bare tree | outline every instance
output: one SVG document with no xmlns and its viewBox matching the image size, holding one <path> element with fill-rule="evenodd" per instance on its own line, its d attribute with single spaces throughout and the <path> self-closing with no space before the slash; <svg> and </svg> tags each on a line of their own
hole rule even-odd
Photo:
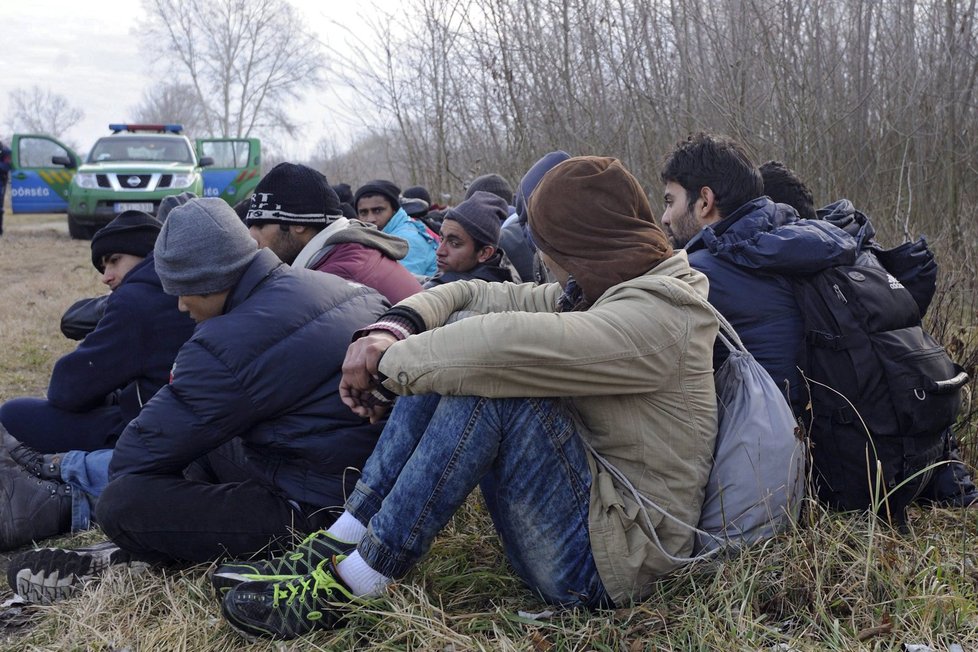
<svg viewBox="0 0 978 652">
<path fill-rule="evenodd" d="M 180 71 L 199 101 L 208 134 L 230 137 L 246 137 L 259 129 L 264 135 L 275 129 L 293 135 L 298 128 L 285 110 L 290 101 L 297 99 L 319 82 L 322 70 L 322 51 L 316 39 L 307 31 L 295 9 L 284 0 L 144 0 L 150 16 L 148 39 Z"/>
<path fill-rule="evenodd" d="M 12 130 L 46 134 L 61 138 L 71 128 L 84 118 L 84 111 L 71 105 L 65 96 L 33 85 L 30 89 L 15 89 L 9 94 L 10 112 L 8 119 Z"/>
<path fill-rule="evenodd" d="M 134 121 L 142 123 L 177 123 L 182 125 L 187 133 L 193 135 L 205 135 L 209 132 L 204 114 L 204 110 L 192 85 L 176 82 L 174 83 L 160 83 L 152 86 L 145 91 L 141 102 L 132 109 Z"/>
</svg>

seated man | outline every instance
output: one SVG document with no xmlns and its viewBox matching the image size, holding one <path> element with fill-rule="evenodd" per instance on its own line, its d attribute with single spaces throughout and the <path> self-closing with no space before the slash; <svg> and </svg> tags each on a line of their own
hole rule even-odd
<svg viewBox="0 0 978 652">
<path fill-rule="evenodd" d="M 62 454 L 72 448 L 102 448 L 111 446 L 124 427 L 166 381 L 177 351 L 192 332 L 194 323 L 177 309 L 176 300 L 164 293 L 154 267 L 152 248 L 161 226 L 150 214 L 126 211 L 96 233 L 91 243 L 92 261 L 111 291 L 105 303 L 105 313 L 77 349 L 58 362 L 51 380 L 48 399 L 19 398 L 0 406 L 2 449 L 0 453 L 0 494 L 5 507 L 0 514 L 0 550 L 9 550 L 46 537 L 90 527 L 89 487 L 85 449 Z"/>
<path fill-rule="evenodd" d="M 802 219 L 823 219 L 856 236 L 859 232 L 869 228 L 868 219 L 861 217 L 848 200 L 841 200 L 815 211 L 813 193 L 795 172 L 779 161 L 769 161 L 759 167 L 764 185 L 764 194 L 773 200 L 793 207 Z M 978 492 L 970 471 L 961 459 L 957 439 L 952 430 L 948 428 L 939 465 L 933 469 L 931 479 L 922 489 L 918 501 L 961 507 L 978 506 Z M 936 264 L 931 256 L 920 257 L 922 263 L 909 269 L 910 275 L 892 269 L 893 274 L 914 296 L 922 317 L 926 312 L 936 289 Z M 877 246 L 871 237 L 872 246 Z"/>
<path fill-rule="evenodd" d="M 666 160 L 661 172 L 666 208 L 661 220 L 675 247 L 685 246 L 691 265 L 709 277 L 709 300 L 736 330 L 748 350 L 787 394 L 796 416 L 803 420 L 813 443 L 811 450 L 819 498 L 834 507 L 856 505 L 877 481 L 873 470 L 864 478 L 853 473 L 851 486 L 828 476 L 837 469 L 875 469 L 878 461 L 883 473 L 879 484 L 886 489 L 895 524 L 902 524 L 904 506 L 917 495 L 942 444 L 942 431 L 905 434 L 909 427 L 890 418 L 894 412 L 889 396 L 866 401 L 860 393 L 889 388 L 888 370 L 876 356 L 860 358 L 878 338 L 911 346 L 924 341 L 893 334 L 920 327 L 920 301 L 892 275 L 883 301 L 854 293 L 848 301 L 838 285 L 833 286 L 840 306 L 852 302 L 864 309 L 863 323 L 877 330 L 844 339 L 807 328 L 806 320 L 816 313 L 801 311 L 794 286 L 840 265 L 884 269 L 875 251 L 870 225 L 853 221 L 851 214 L 830 220 L 819 211 L 819 219 L 800 219 L 794 207 L 767 198 L 761 173 L 739 144 L 718 136 L 700 133 L 680 142 Z M 844 393 L 823 382 L 812 381 L 809 389 L 798 366 L 808 377 L 826 370 L 809 368 L 800 353 L 820 350 L 845 351 L 850 360 L 868 361 L 865 370 L 874 382 Z M 856 377 L 840 364 L 831 367 L 834 386 Z M 827 403 L 823 396 L 834 393 L 848 403 L 843 410 Z M 976 497 L 968 486 L 961 486 L 960 501 L 967 505 Z M 904 356 L 908 368 L 921 358 Z M 880 426 L 877 413 L 887 413 L 886 423 Z M 854 277 L 863 282 L 867 277 L 857 271 Z M 885 304 L 891 315 L 875 309 Z M 913 402 L 913 390 L 906 390 L 906 397 Z M 831 345 L 824 344 L 823 335 L 833 339 Z M 855 418 L 856 405 L 864 410 Z M 780 165 L 780 177 L 788 170 Z M 844 449 L 839 442 L 853 445 Z"/>
<path fill-rule="evenodd" d="M 438 238 L 421 222 L 409 217 L 400 205 L 400 190 L 394 183 L 384 180 L 374 180 L 358 188 L 354 196 L 354 207 L 360 220 L 370 223 L 383 232 L 407 240 L 409 247 L 408 254 L 399 262 L 412 273 L 419 277 L 429 277 L 436 272 L 436 262 L 435 251 L 438 245 Z"/>
<path fill-rule="evenodd" d="M 553 281 L 539 263 L 535 254 L 535 248 L 528 238 L 526 231 L 528 202 L 534 190 L 544 175 L 556 165 L 570 158 L 569 153 L 560 150 L 544 155 L 526 172 L 519 184 L 515 198 L 515 212 L 506 219 L 502 226 L 499 241 L 499 245 L 513 265 L 522 282 L 548 282 Z"/>
<path fill-rule="evenodd" d="M 501 222 L 506 216 L 507 206 L 504 201 L 495 195 L 487 192 L 477 191 L 469 198 L 446 211 L 441 229 L 441 241 L 436 252 L 438 273 L 425 283 L 425 290 L 450 281 L 477 279 L 500 282 L 514 282 L 513 271 L 498 246 Z M 517 275 L 515 281 L 520 281 Z"/>
<path fill-rule="evenodd" d="M 11 561 L 7 577 L 16 592 L 35 601 L 60 599 L 107 564 L 135 558 L 145 562 L 202 561 L 281 547 L 294 531 L 311 532 L 332 522 L 375 443 L 383 424 L 372 424 L 343 406 L 338 392 L 344 348 L 357 327 L 375 319 L 389 305 L 375 291 L 332 275 L 291 268 L 257 245 L 230 206 L 218 198 L 195 199 L 171 211 L 155 246 L 156 267 L 164 288 L 198 324 L 193 335 L 178 352 L 171 380 L 124 430 L 112 455 L 108 483 L 96 507 L 96 519 L 115 545 L 72 551 L 34 550 Z M 248 477 L 239 482 L 218 484 L 183 478 L 187 465 L 236 437 L 242 440 Z"/>
<path fill-rule="evenodd" d="M 408 298 L 363 331 L 347 352 L 341 393 L 359 415 L 376 415 L 378 396 L 401 394 L 343 514 L 330 529 L 308 538 L 293 555 L 267 562 L 228 565 L 217 570 L 211 581 L 224 593 L 223 613 L 236 629 L 252 635 L 290 638 L 317 628 L 335 628 L 347 602 L 381 594 L 393 578 L 403 577 L 428 551 L 435 537 L 478 484 L 512 565 L 535 593 L 555 604 L 605 608 L 649 597 L 656 579 L 675 569 L 692 547 L 716 436 L 716 404 L 710 355 L 718 324 L 706 300 L 706 279 L 688 266 L 684 252 L 673 254 L 637 181 L 614 158 L 582 157 L 566 161 L 547 173 L 530 202 L 529 223 L 533 238 L 560 283 L 536 286 L 466 281 L 446 284 Z M 481 314 L 445 325 L 456 310 Z"/>
<path fill-rule="evenodd" d="M 178 311 L 176 299 L 164 293 L 155 270 L 152 250 L 162 224 L 146 213 L 128 210 L 98 231 L 91 241 L 92 263 L 102 275 L 102 280 L 112 291 L 96 328 L 72 351 L 55 363 L 46 398 L 17 398 L 0 405 L 0 422 L 16 440 L 43 453 L 57 453 L 74 449 L 88 451 L 112 446 L 126 425 L 167 381 L 177 350 L 190 336 L 194 327 L 192 320 Z"/>
<path fill-rule="evenodd" d="M 343 217 L 339 200 L 322 173 L 303 165 L 281 163 L 273 168 L 258 184 L 245 220 L 251 234 L 261 247 L 267 247 L 287 264 L 330 273 L 375 289 L 393 304 L 421 290 L 421 286 L 411 273 L 398 263 L 408 252 L 407 241 L 379 231 L 373 225 Z"/>
</svg>

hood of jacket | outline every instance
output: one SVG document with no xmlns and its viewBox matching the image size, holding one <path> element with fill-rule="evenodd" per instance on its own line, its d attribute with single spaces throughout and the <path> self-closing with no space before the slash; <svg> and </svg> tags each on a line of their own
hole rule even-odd
<svg viewBox="0 0 978 652">
<path fill-rule="evenodd" d="M 827 220 L 801 220 L 790 206 L 775 203 L 766 197 L 760 197 L 742 206 L 736 211 L 719 222 L 704 228 L 687 244 L 686 250 L 691 256 L 701 251 L 740 267 L 787 275 L 808 275 L 839 264 L 853 264 L 858 249 L 856 240 L 846 232 Z"/>
<path fill-rule="evenodd" d="M 326 244 L 330 245 L 353 242 L 378 250 L 387 257 L 396 260 L 401 260 L 407 255 L 409 247 L 407 242 L 401 238 L 389 234 L 379 230 L 373 225 L 359 220 L 351 219 L 347 227 L 335 233 L 327 239 Z"/>
<path fill-rule="evenodd" d="M 875 229 L 866 215 L 860 211 L 858 211 L 850 200 L 843 198 L 817 210 L 816 214 L 818 219 L 829 223 L 844 231 L 856 240 L 860 249 L 870 245 L 875 245 Z"/>
</svg>

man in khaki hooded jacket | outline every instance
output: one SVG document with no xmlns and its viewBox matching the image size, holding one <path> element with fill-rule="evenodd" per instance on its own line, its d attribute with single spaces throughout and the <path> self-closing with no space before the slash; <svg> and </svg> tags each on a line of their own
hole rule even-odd
<svg viewBox="0 0 978 652">
<path fill-rule="evenodd" d="M 401 395 L 341 517 L 330 529 L 309 537 L 293 554 L 268 562 L 228 565 L 215 572 L 214 584 L 225 590 L 223 614 L 236 628 L 250 634 L 290 638 L 315 628 L 336 627 L 345 603 L 380 594 L 392 579 L 402 577 L 428 550 L 434 538 L 475 486 L 479 484 L 510 563 L 533 591 L 552 604 L 593 607 L 620 606 L 649 596 L 653 580 L 675 569 L 690 552 L 710 469 L 717 426 L 711 355 L 718 325 L 708 304 L 706 277 L 689 267 L 684 251 L 674 252 L 653 218 L 647 198 L 634 178 L 614 158 L 583 157 L 566 160 L 547 173 L 529 201 L 529 226 L 534 242 L 560 283 L 540 286 L 460 281 L 407 298 L 361 332 L 347 353 L 341 390 L 345 402 L 361 415 L 377 414 L 384 400 Z M 449 319 L 456 312 L 477 313 L 459 321 Z"/>
</svg>

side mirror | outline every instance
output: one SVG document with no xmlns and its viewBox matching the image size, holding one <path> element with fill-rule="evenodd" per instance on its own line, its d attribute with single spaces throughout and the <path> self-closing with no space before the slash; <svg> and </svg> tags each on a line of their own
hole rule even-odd
<svg viewBox="0 0 978 652">
<path fill-rule="evenodd" d="M 212 157 L 206 156 L 200 159 L 199 162 L 200 167 L 210 166 L 214 164 L 214 160 Z"/>
<path fill-rule="evenodd" d="M 66 156 L 53 156 L 51 160 L 53 165 L 60 165 L 66 168 L 73 169 L 77 167 L 77 165 L 72 157 Z"/>
</svg>

